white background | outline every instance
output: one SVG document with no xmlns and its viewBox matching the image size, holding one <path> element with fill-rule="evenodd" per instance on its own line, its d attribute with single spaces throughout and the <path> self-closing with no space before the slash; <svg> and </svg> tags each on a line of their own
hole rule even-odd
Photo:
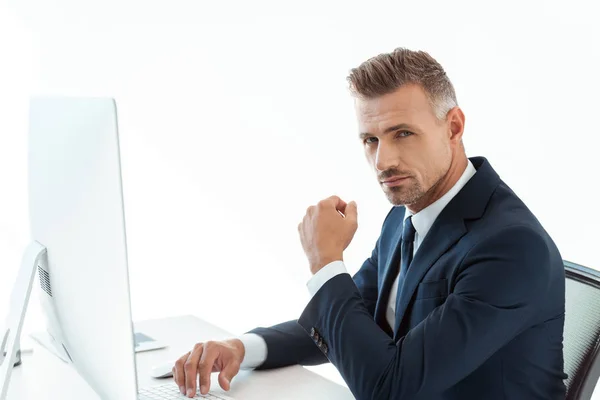
<svg viewBox="0 0 600 400">
<path fill-rule="evenodd" d="M 8 295 L 28 239 L 26 165 L 27 101 L 30 94 L 114 96 L 118 104 L 134 320 L 191 312 L 238 335 L 258 325 L 264 326 L 299 317 L 309 297 L 305 285 L 310 275 L 298 238 L 297 225 L 308 206 L 333 193 L 359 204 L 359 230 L 344 258 L 353 273 L 371 250 L 389 206 L 362 154 L 346 79 L 349 69 L 372 56 L 399 46 L 426 50 L 442 63 L 456 88 L 459 103 L 466 115 L 465 145 L 469 156 L 483 155 L 533 211 L 558 244 L 564 259 L 600 269 L 597 231 L 600 219 L 597 203 L 599 161 L 597 156 L 600 79 L 600 48 L 597 5 L 590 1 L 548 2 L 426 2 L 304 1 L 300 2 L 100 1 L 46 1 L 22 0 L 0 4 L 0 315 L 5 315 Z M 37 328 L 39 314 L 33 303 L 27 329 Z"/>
</svg>

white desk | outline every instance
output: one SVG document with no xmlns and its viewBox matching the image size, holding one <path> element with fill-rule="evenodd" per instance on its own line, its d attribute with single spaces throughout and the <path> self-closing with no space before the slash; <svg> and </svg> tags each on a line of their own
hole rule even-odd
<svg viewBox="0 0 600 400">
<path fill-rule="evenodd" d="M 281 399 L 291 400 L 300 399 L 346 400 L 354 398 L 348 389 L 300 366 L 294 366 L 280 369 L 267 371 L 242 371 L 231 381 L 231 390 L 226 394 L 238 400 Z M 8 394 L 8 400 L 44 400 L 49 399 L 72 400 L 95 400 L 100 399 L 87 385 L 71 366 L 61 361 L 39 346 L 35 346 L 32 354 L 26 354 L 22 357 L 23 363 L 14 369 Z M 155 365 L 174 360 L 191 349 L 195 343 L 208 340 L 230 338 L 232 334 L 191 315 L 162 319 L 145 321 L 135 324 L 135 329 L 170 344 L 168 348 L 140 353 L 136 353 L 138 382 L 140 387 L 172 382 L 172 378 L 166 379 L 154 379 L 149 376 L 150 369 Z M 212 374 L 211 391 L 218 393 L 224 393 L 217 383 L 217 373 Z"/>
</svg>

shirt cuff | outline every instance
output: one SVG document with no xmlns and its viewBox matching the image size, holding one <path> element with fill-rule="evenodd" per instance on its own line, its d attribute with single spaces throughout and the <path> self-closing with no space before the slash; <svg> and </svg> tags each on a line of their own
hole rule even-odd
<svg viewBox="0 0 600 400">
<path fill-rule="evenodd" d="M 327 281 L 340 274 L 344 273 L 348 273 L 343 261 L 340 260 L 329 263 L 320 270 L 308 281 L 307 286 L 311 299 L 318 291 Z"/>
<path fill-rule="evenodd" d="M 239 337 L 245 348 L 245 355 L 239 369 L 253 369 L 263 364 L 267 357 L 267 345 L 264 339 L 259 335 L 252 333 L 244 334 Z"/>
</svg>

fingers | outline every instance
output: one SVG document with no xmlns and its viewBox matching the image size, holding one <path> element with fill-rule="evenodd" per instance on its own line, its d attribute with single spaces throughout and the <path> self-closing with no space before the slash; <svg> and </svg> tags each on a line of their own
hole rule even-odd
<svg viewBox="0 0 600 400">
<path fill-rule="evenodd" d="M 314 212 L 316 208 L 315 206 L 311 206 L 307 207 L 305 214 L 308 215 L 312 215 Z"/>
<path fill-rule="evenodd" d="M 240 341 L 241 350 L 233 340 L 233 344 L 226 342 L 217 342 L 209 341 L 204 343 L 199 343 L 195 345 L 192 351 L 187 353 L 178 360 L 173 368 L 173 373 L 174 379 L 183 394 L 191 398 L 195 396 L 197 392 L 198 380 L 200 387 L 200 394 L 205 395 L 210 391 L 210 385 L 211 373 L 221 371 L 219 378 L 219 383 L 223 389 L 229 390 L 231 380 L 239 371 L 244 353 L 243 345 Z"/>
<path fill-rule="evenodd" d="M 352 222 L 356 222 L 357 220 L 357 207 L 356 202 L 352 201 L 346 206 L 345 213 L 345 218 Z"/>
<path fill-rule="evenodd" d="M 236 361 L 230 361 L 224 368 L 221 372 L 218 377 L 220 386 L 226 391 L 230 390 L 230 383 L 233 377 L 236 376 L 240 368 L 240 364 Z"/>
<path fill-rule="evenodd" d="M 198 364 L 198 372 L 200 376 L 200 391 L 202 395 L 207 394 L 210 389 L 210 382 L 211 374 L 215 361 L 219 355 L 219 346 L 212 342 L 206 342 L 204 350 Z"/>
<path fill-rule="evenodd" d="M 302 235 L 304 228 L 303 224 L 315 216 L 313 215 L 321 210 L 335 208 L 342 218 L 347 218 L 349 222 L 356 224 L 357 220 L 357 207 L 356 202 L 352 201 L 347 203 L 339 197 L 335 195 L 320 201 L 316 206 L 311 206 L 307 208 L 305 217 L 304 217 L 302 222 L 298 226 L 298 232 Z"/>
<path fill-rule="evenodd" d="M 177 360 L 173 369 L 173 374 L 174 380 L 178 387 L 179 387 L 182 394 L 185 394 L 185 379 L 184 364 L 187 360 L 191 352 L 188 352 Z"/>
<path fill-rule="evenodd" d="M 204 352 L 204 345 L 201 343 L 197 343 L 194 347 L 191 353 L 188 357 L 184 364 L 185 382 L 185 392 L 188 397 L 193 397 L 196 393 L 196 379 L 198 371 L 198 363 Z"/>
<path fill-rule="evenodd" d="M 334 208 L 343 212 L 347 204 L 346 202 L 342 200 L 339 196 L 334 195 L 319 202 L 319 207 L 334 207 Z"/>
<path fill-rule="evenodd" d="M 340 211 L 344 212 L 347 205 L 348 204 L 338 196 L 334 195 L 322 200 L 315 206 L 311 206 L 307 207 L 305 214 L 309 216 L 313 214 L 317 209 L 328 208 L 332 207 Z"/>
<path fill-rule="evenodd" d="M 352 201 L 347 203 L 337 196 L 333 195 L 326 199 L 321 201 L 319 204 L 320 207 L 327 207 L 333 205 L 340 215 L 345 218 L 349 218 L 351 221 L 356 222 L 357 218 L 357 207 L 356 202 Z"/>
</svg>

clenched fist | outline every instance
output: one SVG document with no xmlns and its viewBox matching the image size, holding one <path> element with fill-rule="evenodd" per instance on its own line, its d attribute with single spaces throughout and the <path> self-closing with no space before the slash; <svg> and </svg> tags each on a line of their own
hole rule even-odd
<svg viewBox="0 0 600 400">
<path fill-rule="evenodd" d="M 315 206 L 311 206 L 307 209 L 306 214 L 298 228 L 302 245 L 308 259 L 311 271 L 313 275 L 330 262 L 343 259 L 343 252 L 350 243 L 357 229 L 357 208 L 354 202 L 346 203 L 335 195 L 321 201 Z"/>
</svg>

